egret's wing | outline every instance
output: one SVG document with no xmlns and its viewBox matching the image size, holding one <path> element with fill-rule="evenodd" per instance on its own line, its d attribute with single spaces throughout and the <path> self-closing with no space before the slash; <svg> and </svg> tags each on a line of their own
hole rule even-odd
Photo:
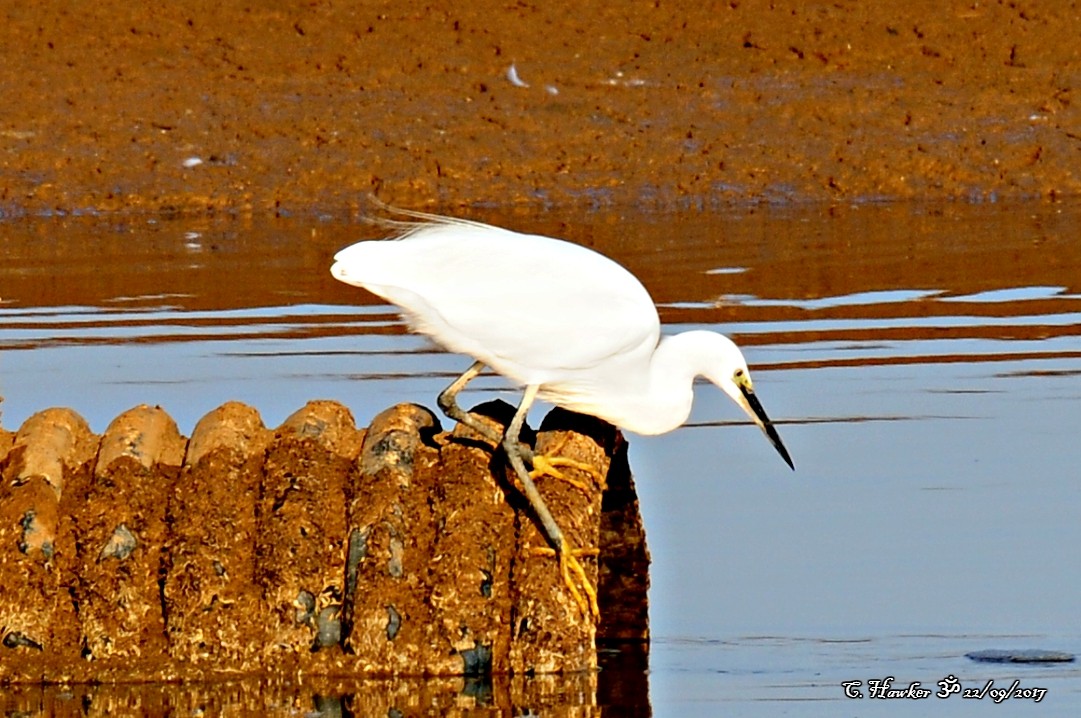
<svg viewBox="0 0 1081 718">
<path fill-rule="evenodd" d="M 400 307 L 413 328 L 453 351 L 469 354 L 522 382 L 546 382 L 548 374 L 587 369 L 611 357 L 644 345 L 654 346 L 659 336 L 659 321 L 654 304 L 638 280 L 618 264 L 597 253 L 574 244 L 473 223 L 448 221 L 418 226 L 402 239 L 361 243 L 338 253 L 334 273 L 339 279 L 366 288 Z"/>
</svg>

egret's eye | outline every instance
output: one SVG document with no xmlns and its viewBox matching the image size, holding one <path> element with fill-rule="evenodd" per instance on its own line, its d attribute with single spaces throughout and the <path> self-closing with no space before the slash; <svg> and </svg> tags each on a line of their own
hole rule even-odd
<svg viewBox="0 0 1081 718">
<path fill-rule="evenodd" d="M 740 368 L 734 371 L 734 379 L 738 380 L 742 379 L 745 375 L 745 369 Z"/>
</svg>

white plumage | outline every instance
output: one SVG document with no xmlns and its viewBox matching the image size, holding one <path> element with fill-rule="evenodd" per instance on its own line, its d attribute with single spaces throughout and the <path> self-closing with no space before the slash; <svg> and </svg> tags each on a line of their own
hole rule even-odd
<svg viewBox="0 0 1081 718">
<path fill-rule="evenodd" d="M 686 421 L 692 405 L 694 377 L 702 375 L 724 390 L 760 427 L 790 467 L 793 463 L 755 395 L 745 360 L 733 341 L 715 332 L 692 331 L 661 339 L 659 318 L 648 292 L 630 272 L 600 253 L 558 239 L 523 234 L 479 223 L 415 213 L 404 213 L 420 221 L 387 223 L 400 231 L 395 239 L 360 242 L 337 253 L 331 272 L 335 278 L 378 295 L 399 308 L 413 330 L 428 336 L 446 349 L 474 357 L 478 361 L 440 395 L 439 405 L 447 414 L 493 440 L 500 442 L 559 559 L 563 580 L 582 610 L 599 615 L 596 591 L 531 478 L 536 473 L 558 474 L 557 464 L 597 472 L 569 459 L 535 456 L 518 438 L 529 407 L 538 397 L 572 410 L 596 416 L 630 431 L 652 435 L 669 431 Z M 501 436 L 456 405 L 456 395 L 485 365 L 525 387 L 522 402 Z"/>
<path fill-rule="evenodd" d="M 522 386 L 535 387 L 537 397 L 578 412 L 590 414 L 638 434 L 660 434 L 674 429 L 686 420 L 692 405 L 694 376 L 704 376 L 728 394 L 760 426 L 790 466 L 788 455 L 755 396 L 746 363 L 735 343 L 715 332 L 692 331 L 661 339 L 659 318 L 653 301 L 637 278 L 617 263 L 583 246 L 543 236 L 523 234 L 480 223 L 412 213 L 421 222 L 393 223 L 400 233 L 395 239 L 359 242 L 337 253 L 331 272 L 340 281 L 364 288 L 399 307 L 411 328 L 451 351 L 469 355 Z"/>
</svg>

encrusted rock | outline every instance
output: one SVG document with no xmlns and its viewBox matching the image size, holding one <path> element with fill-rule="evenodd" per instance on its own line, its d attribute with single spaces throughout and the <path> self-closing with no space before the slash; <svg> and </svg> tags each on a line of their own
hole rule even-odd
<svg viewBox="0 0 1081 718">
<path fill-rule="evenodd" d="M 522 438 L 536 452 L 582 461 L 595 471 L 565 468 L 568 481 L 538 477 L 539 490 L 572 544 L 588 552 L 581 559 L 590 583 L 599 586 L 600 622 L 572 600 L 548 544 L 499 447 L 463 426 L 445 433 L 431 411 L 403 404 L 380 413 L 366 430 L 357 428 L 349 411 L 335 402 L 315 400 L 269 431 L 252 407 L 230 402 L 202 417 L 188 442 L 162 408 L 139 406 L 117 417 L 100 438 L 71 410 L 51 409 L 30 417 L 16 433 L 0 433 L 0 683 L 201 680 L 244 674 L 313 676 L 408 675 L 481 676 L 590 671 L 597 666 L 597 643 L 647 645 L 646 598 L 648 559 L 622 435 L 603 422 L 556 410 L 536 434 L 524 429 Z M 513 408 L 498 401 L 474 410 L 498 434 Z"/>
</svg>

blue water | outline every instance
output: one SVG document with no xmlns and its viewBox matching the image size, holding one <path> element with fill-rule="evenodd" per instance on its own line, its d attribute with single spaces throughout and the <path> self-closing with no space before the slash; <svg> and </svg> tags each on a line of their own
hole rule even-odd
<svg viewBox="0 0 1081 718">
<path fill-rule="evenodd" d="M 706 327 L 726 331 L 745 347 L 760 396 L 797 464 L 793 474 L 720 391 L 701 385 L 689 426 L 662 437 L 629 437 L 652 559 L 650 673 L 648 710 L 659 716 L 774 715 L 982 715 L 1001 709 L 1064 715 L 1081 709 L 1077 664 L 1029 665 L 976 664 L 963 654 L 987 648 L 1081 650 L 1077 608 L 1081 590 L 1081 296 L 1081 207 L 1017 206 L 743 210 L 728 216 L 575 215 L 561 228 L 551 217 L 485 217 L 525 230 L 568 235 L 617 257 L 644 278 L 672 330 Z M 162 404 L 188 434 L 200 416 L 230 398 L 253 404 L 272 427 L 312 398 L 342 400 L 363 424 L 382 408 L 404 400 L 426 404 L 469 362 L 404 333 L 393 312 L 323 276 L 333 251 L 370 228 L 292 225 L 201 227 L 162 223 L 109 228 L 61 225 L 27 230 L 35 239 L 9 244 L 0 274 L 0 420 L 9 429 L 48 405 L 72 406 L 101 432 L 112 417 L 139 403 Z M 948 675 L 964 688 L 1047 688 L 1042 699 L 1014 697 L 995 707 L 989 690 L 980 698 L 934 697 Z M 917 681 L 933 693 L 927 698 L 869 698 L 869 682 L 892 676 L 895 689 Z M 515 395 L 495 377 L 478 380 L 474 400 Z M 865 697 L 847 698 L 842 683 L 849 683 Z"/>
</svg>

